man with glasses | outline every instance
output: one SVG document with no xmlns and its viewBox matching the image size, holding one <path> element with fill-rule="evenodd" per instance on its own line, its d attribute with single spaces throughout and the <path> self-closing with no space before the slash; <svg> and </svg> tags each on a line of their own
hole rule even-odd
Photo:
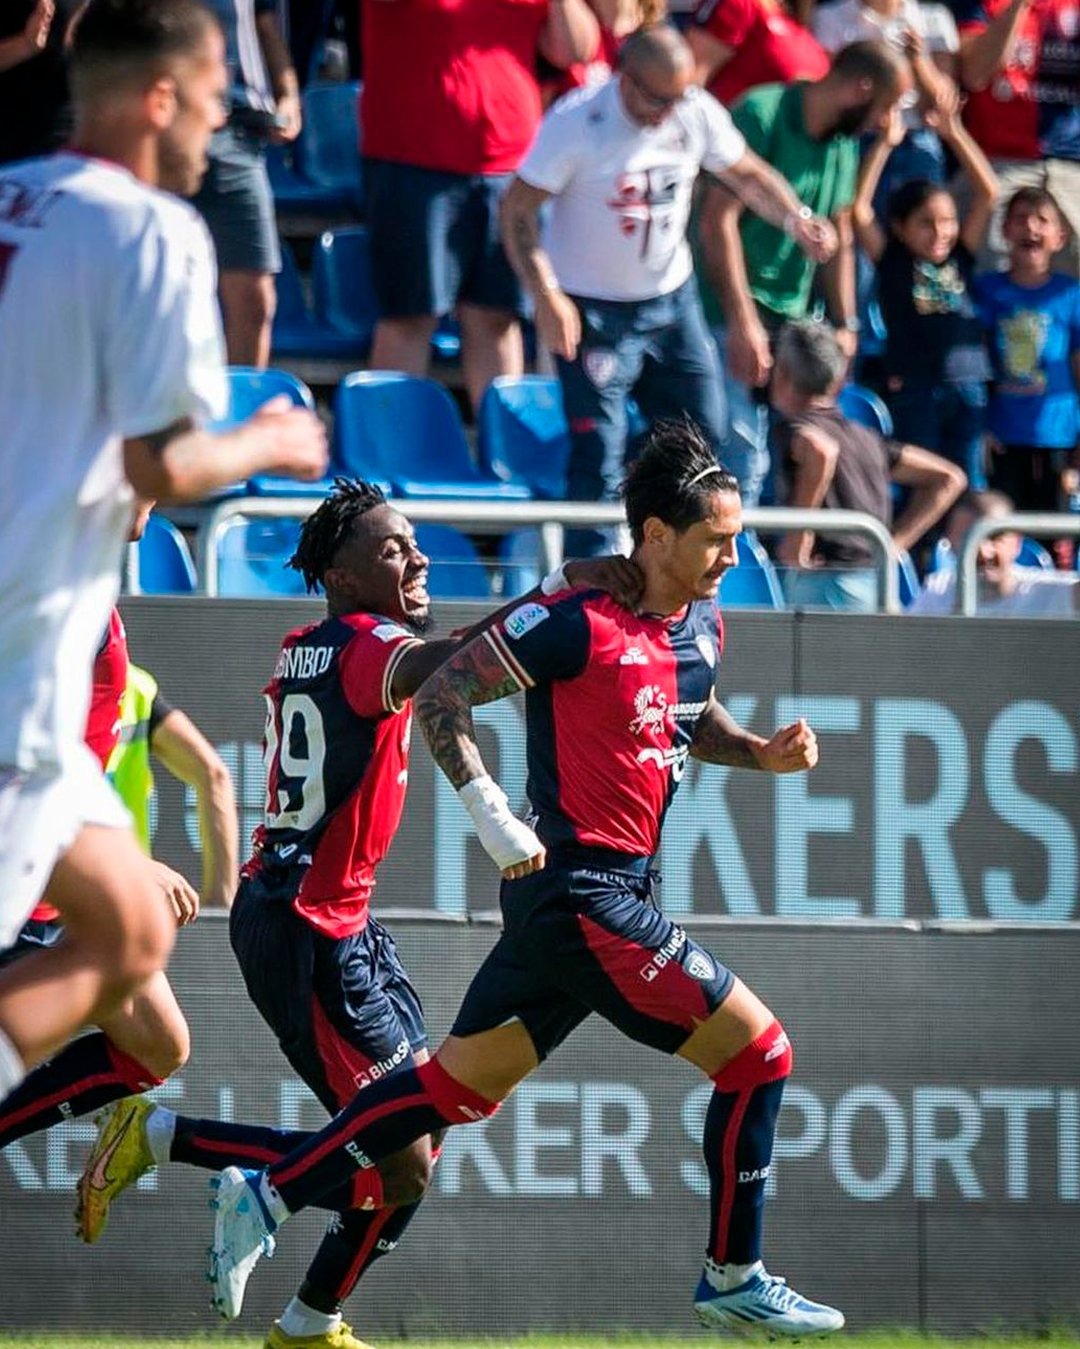
<svg viewBox="0 0 1080 1349">
<path fill-rule="evenodd" d="M 717 356 L 702 317 L 686 235 L 694 183 L 702 168 L 722 179 L 752 210 L 784 229 L 818 262 L 828 259 L 837 244 L 833 227 L 804 208 L 788 183 L 748 147 L 721 104 L 693 84 L 695 65 L 689 46 L 673 28 L 661 25 L 634 32 L 620 50 L 618 74 L 609 83 L 567 95 L 546 117 L 505 198 L 501 224 L 506 253 L 534 299 L 538 335 L 556 358 L 572 440 L 567 495 L 571 500 L 615 500 L 622 477 L 627 430 L 627 400 L 632 394 L 649 420 L 690 414 L 717 453 L 726 436 L 726 415 Z M 567 546 L 579 554 L 596 554 L 608 545 L 601 531 L 575 531 Z M 541 244 L 541 209 L 550 198 L 545 235 Z"/>
</svg>

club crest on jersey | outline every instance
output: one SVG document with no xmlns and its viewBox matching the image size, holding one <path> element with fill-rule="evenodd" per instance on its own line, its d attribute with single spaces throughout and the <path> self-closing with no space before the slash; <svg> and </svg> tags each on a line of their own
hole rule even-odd
<svg viewBox="0 0 1080 1349">
<path fill-rule="evenodd" d="M 690 951 L 685 961 L 686 972 L 695 979 L 702 982 L 711 981 L 715 976 L 716 972 L 714 963 L 708 955 L 701 951 L 695 949 Z"/>
<path fill-rule="evenodd" d="M 695 642 L 703 658 L 711 670 L 716 665 L 716 649 L 714 641 L 705 634 L 700 634 L 695 638 Z"/>
<path fill-rule="evenodd" d="M 648 732 L 655 733 L 664 726 L 668 718 L 668 705 L 666 695 L 659 685 L 649 684 L 641 687 L 635 696 L 634 703 L 635 715 L 629 724 L 629 729 L 632 735 L 642 735 Z"/>
<path fill-rule="evenodd" d="M 549 610 L 541 604 L 529 603 L 514 610 L 505 620 L 503 626 L 508 637 L 518 640 L 549 617 Z"/>
</svg>

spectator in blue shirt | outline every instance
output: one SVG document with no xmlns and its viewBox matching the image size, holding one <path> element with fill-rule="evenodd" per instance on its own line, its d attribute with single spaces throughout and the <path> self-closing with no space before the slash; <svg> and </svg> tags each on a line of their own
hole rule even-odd
<svg viewBox="0 0 1080 1349">
<path fill-rule="evenodd" d="M 1054 257 L 1067 243 L 1067 227 L 1055 198 L 1043 188 L 1022 188 L 1010 198 L 1002 221 L 1009 256 L 1009 271 L 982 275 L 976 281 L 976 295 L 987 334 L 995 379 L 987 419 L 992 438 L 991 479 L 993 486 L 1010 497 L 1020 511 L 1054 511 L 1062 508 L 1066 473 L 1074 477 L 1080 466 L 1080 407 L 1080 282 L 1052 270 Z"/>
</svg>

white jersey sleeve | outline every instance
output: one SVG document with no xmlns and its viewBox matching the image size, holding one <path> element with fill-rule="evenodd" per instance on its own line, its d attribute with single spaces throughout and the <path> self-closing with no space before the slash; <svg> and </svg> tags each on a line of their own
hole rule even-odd
<svg viewBox="0 0 1080 1349">
<path fill-rule="evenodd" d="M 588 129 L 584 124 L 581 109 L 587 90 L 576 90 L 555 103 L 542 120 L 532 144 L 517 171 L 517 176 L 530 186 L 556 196 L 566 188 L 580 164 Z"/>
<path fill-rule="evenodd" d="M 712 173 L 719 175 L 740 161 L 746 153 L 747 145 L 742 133 L 736 128 L 727 110 L 719 101 L 703 90 L 696 90 L 694 101 L 704 122 L 705 138 L 701 163 L 703 168 Z"/>
<path fill-rule="evenodd" d="M 216 274 L 211 241 L 202 219 L 188 206 L 161 200 L 144 216 L 140 229 L 115 265 L 106 314 L 102 315 L 102 335 L 109 420 L 124 439 L 148 435 L 189 417 L 198 424 L 225 414 L 227 406 L 223 340 L 216 298 Z"/>
</svg>

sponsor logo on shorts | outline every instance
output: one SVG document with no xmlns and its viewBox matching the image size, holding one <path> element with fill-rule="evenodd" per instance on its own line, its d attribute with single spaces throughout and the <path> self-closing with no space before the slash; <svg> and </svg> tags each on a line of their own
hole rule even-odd
<svg viewBox="0 0 1080 1349">
<path fill-rule="evenodd" d="M 382 1253 L 388 1253 L 393 1251 L 398 1244 L 396 1240 L 379 1239 L 376 1243 L 376 1249 Z"/>
<path fill-rule="evenodd" d="M 676 925 L 672 931 L 668 939 L 647 964 L 640 969 L 639 973 L 641 978 L 647 982 L 652 982 L 677 954 L 687 940 L 686 932 Z"/>
<path fill-rule="evenodd" d="M 685 969 L 690 976 L 702 982 L 710 981 L 715 977 L 716 969 L 714 962 L 707 954 L 698 950 L 691 950 L 685 962 Z"/>
<path fill-rule="evenodd" d="M 505 620 L 503 626 L 506 633 L 512 639 L 518 640 L 549 617 L 549 610 L 541 604 L 531 603 L 516 608 Z"/>
<path fill-rule="evenodd" d="M 355 1140 L 349 1140 L 344 1145 L 344 1149 L 349 1156 L 354 1160 L 358 1168 L 365 1169 L 371 1168 L 373 1165 L 371 1158 L 361 1150 Z"/>
<path fill-rule="evenodd" d="M 378 1080 L 402 1064 L 410 1053 L 410 1047 L 407 1040 L 402 1040 L 395 1048 L 391 1055 L 371 1065 L 362 1071 L 355 1081 L 358 1089 L 365 1087 Z"/>
<path fill-rule="evenodd" d="M 743 1184 L 767 1180 L 771 1172 L 771 1165 L 767 1165 L 760 1168 L 739 1172 L 737 1182 Z"/>
<path fill-rule="evenodd" d="M 782 1033 L 779 1037 L 764 1055 L 764 1062 L 769 1062 L 776 1058 L 780 1057 L 789 1047 L 790 1043 L 786 1033 Z"/>
</svg>

